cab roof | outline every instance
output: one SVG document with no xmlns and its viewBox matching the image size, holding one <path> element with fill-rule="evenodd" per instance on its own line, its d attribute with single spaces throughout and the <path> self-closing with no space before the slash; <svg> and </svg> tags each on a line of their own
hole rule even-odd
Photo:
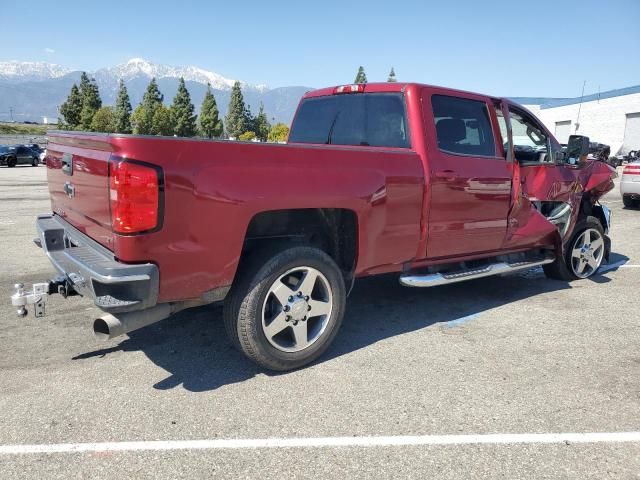
<svg viewBox="0 0 640 480">
<path fill-rule="evenodd" d="M 507 100 L 502 98 L 484 94 L 438 86 L 418 83 L 400 82 L 381 82 L 375 83 L 360 84 L 363 91 L 357 93 L 376 93 L 403 92 L 410 88 L 422 89 L 423 88 L 428 88 L 436 90 L 445 95 L 453 95 L 462 93 L 467 94 L 478 95 L 497 100 Z M 341 87 L 352 85 L 353 84 L 344 84 L 310 91 L 306 92 L 303 98 L 310 98 L 340 94 L 337 90 Z"/>
</svg>

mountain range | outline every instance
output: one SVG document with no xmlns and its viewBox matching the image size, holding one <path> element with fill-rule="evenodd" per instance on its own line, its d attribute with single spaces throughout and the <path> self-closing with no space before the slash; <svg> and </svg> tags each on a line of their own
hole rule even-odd
<svg viewBox="0 0 640 480">
<path fill-rule="evenodd" d="M 57 109 L 66 99 L 73 84 L 78 84 L 81 72 L 51 63 L 8 61 L 0 63 L 0 120 L 33 121 L 42 122 L 43 118 L 54 119 L 58 116 Z M 114 105 L 120 78 L 125 82 L 133 108 L 140 102 L 151 78 L 155 77 L 164 96 L 166 104 L 170 104 L 177 90 L 179 78 L 184 78 L 197 112 L 206 92 L 206 84 L 210 83 L 220 111 L 225 116 L 229 101 L 231 89 L 235 81 L 216 73 L 194 66 L 177 67 L 152 63 L 140 58 L 133 58 L 122 64 L 87 73 L 96 79 L 104 105 Z M 311 87 L 297 86 L 270 88 L 265 85 L 254 85 L 240 81 L 245 102 L 255 114 L 262 103 L 271 122 L 290 123 L 300 98 Z"/>
</svg>

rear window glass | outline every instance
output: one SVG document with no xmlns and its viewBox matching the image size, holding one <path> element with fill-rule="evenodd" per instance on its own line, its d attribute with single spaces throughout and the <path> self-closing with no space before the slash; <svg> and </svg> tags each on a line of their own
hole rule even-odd
<svg viewBox="0 0 640 480">
<path fill-rule="evenodd" d="M 495 156 L 496 152 L 494 138 L 486 102 L 441 95 L 433 95 L 432 100 L 432 105 L 439 149 L 450 153 L 466 155 L 487 156 Z"/>
<path fill-rule="evenodd" d="M 295 118 L 289 138 L 290 143 L 308 143 L 409 148 L 409 134 L 405 114 L 404 102 L 401 94 L 372 93 L 370 94 L 346 94 L 304 99 Z"/>
</svg>

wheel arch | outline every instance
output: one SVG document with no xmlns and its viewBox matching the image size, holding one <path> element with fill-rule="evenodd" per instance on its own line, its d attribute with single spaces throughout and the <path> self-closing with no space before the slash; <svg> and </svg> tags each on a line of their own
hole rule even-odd
<svg viewBox="0 0 640 480">
<path fill-rule="evenodd" d="M 248 224 L 243 243 L 239 268 L 245 260 L 259 250 L 303 244 L 309 245 L 319 248 L 332 257 L 343 273 L 347 284 L 352 281 L 358 256 L 358 218 L 356 212 L 350 209 L 332 208 L 300 208 L 292 209 L 268 210 L 257 213 L 252 217 Z"/>
</svg>

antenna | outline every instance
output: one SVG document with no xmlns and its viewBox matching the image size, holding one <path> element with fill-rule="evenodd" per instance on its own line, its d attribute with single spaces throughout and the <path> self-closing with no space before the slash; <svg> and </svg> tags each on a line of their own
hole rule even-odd
<svg viewBox="0 0 640 480">
<path fill-rule="evenodd" d="M 579 121 L 581 109 L 581 106 L 583 101 L 584 93 L 586 82 L 586 80 L 584 80 L 582 90 L 579 106 L 576 122 L 575 130 L 576 134 L 578 130 L 580 125 Z"/>
</svg>

